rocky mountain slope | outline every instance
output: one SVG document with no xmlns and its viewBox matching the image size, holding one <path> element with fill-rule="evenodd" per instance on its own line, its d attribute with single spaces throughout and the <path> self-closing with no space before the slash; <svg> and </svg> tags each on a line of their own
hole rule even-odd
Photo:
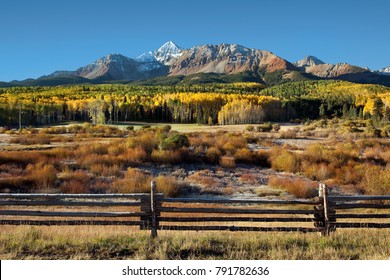
<svg viewBox="0 0 390 280">
<path fill-rule="evenodd" d="M 306 56 L 306 57 L 300 60 L 293 63 L 296 67 L 310 67 L 312 66 L 325 64 L 325 62 L 313 56 Z"/>
<path fill-rule="evenodd" d="M 335 64 L 328 64 L 313 56 L 308 56 L 299 61 L 292 63 L 276 55 L 269 51 L 250 48 L 235 44 L 203 45 L 193 47 L 189 49 L 182 49 L 170 40 L 155 51 L 147 52 L 135 58 L 131 58 L 118 54 L 110 54 L 97 60 L 91 64 L 81 67 L 74 71 L 57 71 L 47 76 L 42 77 L 35 80 L 31 79 L 23 81 L 12 81 L 11 85 L 48 85 L 78 83 L 88 81 L 92 83 L 142 80 L 165 76 L 190 75 L 204 73 L 211 73 L 224 75 L 250 73 L 248 76 L 268 85 L 297 80 L 320 79 L 338 79 L 363 83 L 377 83 L 390 86 L 390 75 L 382 75 L 390 73 L 390 67 L 378 71 L 372 72 L 367 69 L 345 63 Z"/>
<path fill-rule="evenodd" d="M 219 45 L 206 45 L 194 47 L 188 50 L 184 50 L 179 58 L 170 65 L 169 75 L 186 75 L 198 73 L 216 73 L 233 74 L 248 71 L 254 72 L 258 71 L 271 72 L 278 70 L 297 70 L 296 67 L 289 62 L 279 57 L 268 51 L 266 51 L 251 49 L 235 44 L 221 44 Z"/>
</svg>

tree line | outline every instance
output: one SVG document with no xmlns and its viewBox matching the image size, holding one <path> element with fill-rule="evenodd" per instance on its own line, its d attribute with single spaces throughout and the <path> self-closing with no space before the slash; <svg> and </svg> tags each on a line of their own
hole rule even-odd
<svg viewBox="0 0 390 280">
<path fill-rule="evenodd" d="M 263 85 L 255 83 L 212 84 L 198 85 L 172 86 L 101 85 L 64 86 L 48 87 L 19 87 L 0 89 L 0 126 L 10 126 L 16 127 L 20 121 L 24 126 L 47 125 L 70 121 L 91 122 L 95 124 L 124 122 L 131 121 L 152 121 L 186 123 L 217 124 L 257 123 L 265 121 L 289 121 L 293 119 L 315 119 L 320 117 L 371 118 L 378 120 L 390 120 L 390 89 L 384 86 L 372 85 L 364 85 L 338 81 L 304 81 L 284 84 L 265 89 Z"/>
</svg>

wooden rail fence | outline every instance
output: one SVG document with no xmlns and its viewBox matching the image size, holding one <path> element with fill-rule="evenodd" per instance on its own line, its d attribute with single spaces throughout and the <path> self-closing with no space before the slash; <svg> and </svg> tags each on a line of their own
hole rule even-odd
<svg viewBox="0 0 390 280">
<path fill-rule="evenodd" d="M 280 231 L 319 232 L 323 235 L 327 235 L 339 228 L 390 228 L 390 196 L 329 196 L 328 188 L 322 183 L 319 187 L 319 196 L 312 200 L 219 199 L 203 198 L 164 198 L 162 194 L 156 192 L 156 186 L 153 181 L 150 194 L 0 194 L 0 225 L 104 225 L 137 226 L 142 230 L 151 230 L 151 237 L 156 237 L 159 230 L 174 230 L 219 231 L 223 230 L 234 231 Z"/>
</svg>

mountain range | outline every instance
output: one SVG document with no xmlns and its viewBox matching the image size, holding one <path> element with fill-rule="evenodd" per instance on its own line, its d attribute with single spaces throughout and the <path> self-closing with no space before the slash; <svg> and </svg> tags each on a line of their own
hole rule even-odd
<svg viewBox="0 0 390 280">
<path fill-rule="evenodd" d="M 156 78 L 173 77 L 194 75 L 195 80 L 197 75 L 207 73 L 218 77 L 236 74 L 244 81 L 248 78 L 267 85 L 271 85 L 289 81 L 320 79 L 336 79 L 362 83 L 372 83 L 390 86 L 390 67 L 375 71 L 371 71 L 367 68 L 351 65 L 346 63 L 328 64 L 313 56 L 308 56 L 296 62 L 292 63 L 276 55 L 269 51 L 250 48 L 235 44 L 203 45 L 193 47 L 189 49 L 183 49 L 171 41 L 169 41 L 156 50 L 145 53 L 135 58 L 130 58 L 120 54 L 110 54 L 97 60 L 90 64 L 79 68 L 73 71 L 57 71 L 51 74 L 35 79 L 30 79 L 22 81 L 13 81 L 9 83 L 0 83 L 0 86 L 25 85 L 53 85 L 87 83 L 118 82 L 127 82 L 145 80 Z"/>
</svg>

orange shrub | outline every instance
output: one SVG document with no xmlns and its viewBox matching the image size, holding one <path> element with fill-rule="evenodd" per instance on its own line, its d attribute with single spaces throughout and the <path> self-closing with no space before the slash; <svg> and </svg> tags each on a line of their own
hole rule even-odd
<svg viewBox="0 0 390 280">
<path fill-rule="evenodd" d="M 253 152 L 252 152 L 247 148 L 242 148 L 238 150 L 237 150 L 235 154 L 234 153 L 234 158 L 235 158 L 237 162 L 244 163 L 254 163 L 255 159 Z"/>
<path fill-rule="evenodd" d="M 235 157 L 226 156 L 222 156 L 220 159 L 220 164 L 222 167 L 229 168 L 235 168 L 236 166 L 236 162 L 234 158 Z"/>
<path fill-rule="evenodd" d="M 355 164 L 351 162 L 346 165 L 336 169 L 335 179 L 342 184 L 353 184 L 355 185 L 361 182 L 362 178 L 365 176 L 365 172 L 366 166 L 361 164 Z"/>
<path fill-rule="evenodd" d="M 206 153 L 206 157 L 209 163 L 214 164 L 218 163 L 221 155 L 222 155 L 222 153 L 219 149 L 215 147 L 210 147 L 212 148 L 208 148 Z"/>
<path fill-rule="evenodd" d="M 150 175 L 144 173 L 139 170 L 131 168 L 129 168 L 126 173 L 124 179 L 117 180 L 113 182 L 112 187 L 113 192 L 122 193 L 149 193 L 150 191 L 151 178 Z"/>
<path fill-rule="evenodd" d="M 181 187 L 179 183 L 173 177 L 161 176 L 161 175 L 154 179 L 155 183 L 156 181 L 156 186 L 157 192 L 163 193 L 165 197 L 175 197 L 179 195 L 181 191 Z"/>
<path fill-rule="evenodd" d="M 230 134 L 222 134 L 217 136 L 215 146 L 221 150 L 225 151 L 226 153 L 229 152 L 233 155 L 234 153 L 237 149 L 246 147 L 247 146 L 247 142 L 245 138 L 241 135 L 239 135 L 228 133 Z"/>
<path fill-rule="evenodd" d="M 71 179 L 73 180 L 66 181 L 62 183 L 60 189 L 61 193 L 71 194 L 88 193 L 89 191 L 88 184 L 76 179 Z"/>
<path fill-rule="evenodd" d="M 151 154 L 151 160 L 156 163 L 172 164 L 176 164 L 181 163 L 185 160 L 185 155 L 186 151 L 182 149 L 178 150 L 154 150 Z"/>
<path fill-rule="evenodd" d="M 305 161 L 304 161 L 301 166 L 303 166 L 301 168 L 304 173 L 308 178 L 319 181 L 324 181 L 331 178 L 335 175 L 335 169 L 333 165 L 325 163 L 315 164 L 317 163 L 312 163 Z"/>
<path fill-rule="evenodd" d="M 137 165 L 140 163 L 144 162 L 148 159 L 148 155 L 146 151 L 141 148 L 137 148 L 133 149 L 127 149 L 123 155 L 119 155 L 118 158 L 119 159 L 123 159 L 123 162 L 127 165 Z"/>
<path fill-rule="evenodd" d="M 0 152 L 0 164 L 11 164 L 13 163 L 19 165 L 26 165 L 39 162 L 43 162 L 46 161 L 46 157 L 44 156 L 40 153 L 36 151 L 11 151 L 7 152 Z"/>
<path fill-rule="evenodd" d="M 123 140 L 119 141 L 121 142 L 116 141 L 112 141 L 108 147 L 107 152 L 108 154 L 113 156 L 117 156 L 121 155 L 125 153 L 127 149 L 126 148 L 122 143 Z"/>
<path fill-rule="evenodd" d="M 57 172 L 56 168 L 52 165 L 50 164 L 39 163 L 39 164 L 32 165 L 32 164 L 28 165 L 26 169 L 26 172 L 30 174 L 30 176 L 35 183 L 36 188 L 46 190 L 55 187 L 55 183 L 57 179 Z"/>
<path fill-rule="evenodd" d="M 94 164 L 90 166 L 90 171 L 94 174 L 98 176 L 115 176 L 119 177 L 122 173 L 121 174 L 122 169 L 120 166 L 115 164 L 116 165 L 109 166 L 101 164 Z"/>
<path fill-rule="evenodd" d="M 154 149 L 156 148 L 157 144 L 157 140 L 153 131 L 147 131 L 142 131 L 137 134 L 137 136 L 132 136 L 128 138 L 127 142 L 127 146 L 134 149 L 136 148 L 140 148 L 147 152 L 149 154 L 151 154 Z"/>
<path fill-rule="evenodd" d="M 64 170 L 63 172 L 59 174 L 59 179 L 63 181 L 78 180 L 86 184 L 88 183 L 91 178 L 91 175 L 87 174 L 85 171 L 81 170 L 72 171 L 68 170 Z"/>
<path fill-rule="evenodd" d="M 318 192 L 318 183 L 311 181 L 301 179 L 297 178 L 292 178 L 290 179 L 277 177 L 275 176 L 271 176 L 268 181 L 268 185 L 272 187 L 280 188 L 284 189 L 289 193 L 299 198 L 312 198 L 317 196 Z"/>
<path fill-rule="evenodd" d="M 347 145 L 339 145 L 341 146 L 337 146 L 335 150 L 329 150 L 326 154 L 326 159 L 336 167 L 341 167 L 345 165 L 350 161 L 357 159 L 358 156 L 356 151 L 352 149 Z"/>
</svg>

